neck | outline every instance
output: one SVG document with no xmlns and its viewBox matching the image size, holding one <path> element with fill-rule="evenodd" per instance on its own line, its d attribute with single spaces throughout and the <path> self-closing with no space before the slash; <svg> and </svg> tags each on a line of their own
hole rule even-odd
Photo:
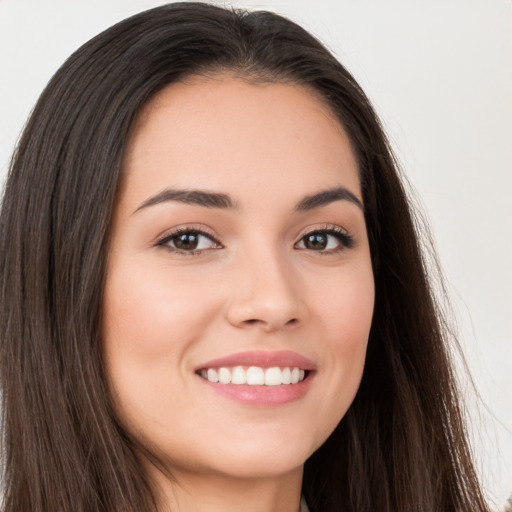
<svg viewBox="0 0 512 512">
<path fill-rule="evenodd" d="M 251 478 L 235 478 L 231 476 L 188 473 L 180 471 L 173 471 L 172 476 L 168 476 L 153 467 L 151 478 L 156 485 L 160 512 L 170 512 L 176 510 L 187 512 L 238 512 L 242 510 L 246 512 L 299 512 L 300 508 L 301 489 L 303 468 L 301 467 L 283 475 Z"/>
</svg>

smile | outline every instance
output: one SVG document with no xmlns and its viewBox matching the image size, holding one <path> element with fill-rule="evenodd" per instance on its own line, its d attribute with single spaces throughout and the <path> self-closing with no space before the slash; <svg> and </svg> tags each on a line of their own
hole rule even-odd
<svg viewBox="0 0 512 512">
<path fill-rule="evenodd" d="M 230 355 L 206 362 L 195 368 L 195 373 L 201 382 L 215 393 L 245 406 L 263 408 L 279 406 L 292 403 L 301 399 L 307 394 L 317 373 L 317 366 L 313 361 L 295 352 L 287 350 L 278 351 L 249 351 Z"/>
<path fill-rule="evenodd" d="M 304 380 L 306 376 L 306 371 L 297 367 L 277 367 L 264 368 L 256 366 L 251 366 L 247 368 L 239 366 L 233 367 L 224 367 L 203 369 L 198 373 L 201 377 L 213 383 L 256 386 L 270 386 L 289 385 L 296 384 Z"/>
</svg>

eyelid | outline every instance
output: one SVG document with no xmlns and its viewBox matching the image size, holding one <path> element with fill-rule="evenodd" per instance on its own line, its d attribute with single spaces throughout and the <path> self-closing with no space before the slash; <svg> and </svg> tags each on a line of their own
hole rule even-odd
<svg viewBox="0 0 512 512">
<path fill-rule="evenodd" d="M 196 225 L 181 225 L 168 229 L 157 237 L 152 244 L 152 246 L 165 248 L 171 251 L 191 255 L 210 250 L 211 249 L 198 249 L 185 251 L 165 244 L 171 239 L 180 235 L 180 234 L 193 233 L 209 238 L 212 242 L 218 246 L 216 248 L 223 248 L 222 244 L 209 228 L 203 226 L 199 227 Z"/>
<path fill-rule="evenodd" d="M 346 229 L 336 224 L 326 224 L 319 226 L 309 226 L 303 230 L 299 236 L 297 241 L 294 245 L 295 247 L 304 240 L 307 236 L 318 233 L 321 234 L 327 234 L 335 237 L 339 240 L 340 247 L 336 249 L 319 250 L 315 251 L 311 250 L 311 252 L 317 252 L 320 254 L 334 254 L 352 248 L 355 244 L 354 236 Z M 306 248 L 298 248 L 301 250 L 309 250 Z"/>
<path fill-rule="evenodd" d="M 323 223 L 321 224 L 315 224 L 309 225 L 302 229 L 297 236 L 297 240 L 301 239 L 305 236 L 312 233 L 319 232 L 333 232 L 341 234 L 348 236 L 351 236 L 349 230 L 337 224 L 331 223 Z"/>
<path fill-rule="evenodd" d="M 173 227 L 167 230 L 158 236 L 151 245 L 155 247 L 160 247 L 176 253 L 191 255 L 197 254 L 215 249 L 224 248 L 217 236 L 213 233 L 211 229 L 203 225 L 190 225 L 186 224 Z M 320 254 L 333 254 L 338 253 L 353 247 L 355 242 L 353 236 L 344 228 L 335 224 L 325 224 L 317 226 L 309 226 L 303 229 L 297 240 L 294 244 L 294 248 L 311 252 L 316 252 Z M 198 234 L 207 238 L 217 247 L 185 250 L 167 244 L 173 238 L 186 233 Z M 321 249 L 315 251 L 306 247 L 297 247 L 306 237 L 316 233 L 334 236 L 338 241 L 339 247 L 332 249 Z"/>
</svg>

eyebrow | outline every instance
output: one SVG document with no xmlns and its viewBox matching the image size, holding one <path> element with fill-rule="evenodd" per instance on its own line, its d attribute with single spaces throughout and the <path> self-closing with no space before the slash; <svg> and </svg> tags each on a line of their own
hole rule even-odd
<svg viewBox="0 0 512 512">
<path fill-rule="evenodd" d="M 149 198 L 145 201 L 136 209 L 134 213 L 151 206 L 170 201 L 174 201 L 193 205 L 197 205 L 209 208 L 233 209 L 237 208 L 235 201 L 227 194 L 216 192 L 210 192 L 202 190 L 185 190 L 168 188 Z M 364 212 L 364 207 L 361 201 L 350 191 L 344 187 L 337 187 L 304 197 L 295 207 L 295 211 L 306 211 L 327 205 L 335 201 L 346 200 L 356 205 Z"/>
<path fill-rule="evenodd" d="M 209 208 L 236 208 L 234 201 L 226 194 L 222 193 L 210 192 L 199 190 L 191 190 L 165 189 L 165 190 L 149 198 L 140 205 L 135 211 L 136 212 L 144 208 L 170 201 L 174 201 L 193 205 L 197 205 Z"/>
<path fill-rule="evenodd" d="M 362 203 L 351 191 L 344 187 L 337 187 L 320 192 L 306 197 L 300 201 L 296 207 L 296 211 L 306 211 L 327 205 L 333 202 L 341 200 L 346 200 L 356 205 L 364 212 L 364 207 Z"/>
</svg>

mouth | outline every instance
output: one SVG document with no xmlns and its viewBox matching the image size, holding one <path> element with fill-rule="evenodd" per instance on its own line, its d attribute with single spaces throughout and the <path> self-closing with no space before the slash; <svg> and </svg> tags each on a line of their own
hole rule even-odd
<svg viewBox="0 0 512 512">
<path fill-rule="evenodd" d="M 213 383 L 255 386 L 268 386 L 291 385 L 301 382 L 308 376 L 310 370 L 305 370 L 298 367 L 278 367 L 278 366 L 267 368 L 256 366 L 245 367 L 241 366 L 229 367 L 204 368 L 197 372 L 199 376 Z"/>
<path fill-rule="evenodd" d="M 316 372 L 316 366 L 312 361 L 294 352 L 288 351 L 269 352 L 259 351 L 252 351 L 232 355 L 206 363 L 196 369 L 195 373 L 210 389 L 223 396 L 245 405 L 262 407 L 281 405 L 298 400 L 306 394 L 310 387 L 313 377 Z"/>
</svg>

